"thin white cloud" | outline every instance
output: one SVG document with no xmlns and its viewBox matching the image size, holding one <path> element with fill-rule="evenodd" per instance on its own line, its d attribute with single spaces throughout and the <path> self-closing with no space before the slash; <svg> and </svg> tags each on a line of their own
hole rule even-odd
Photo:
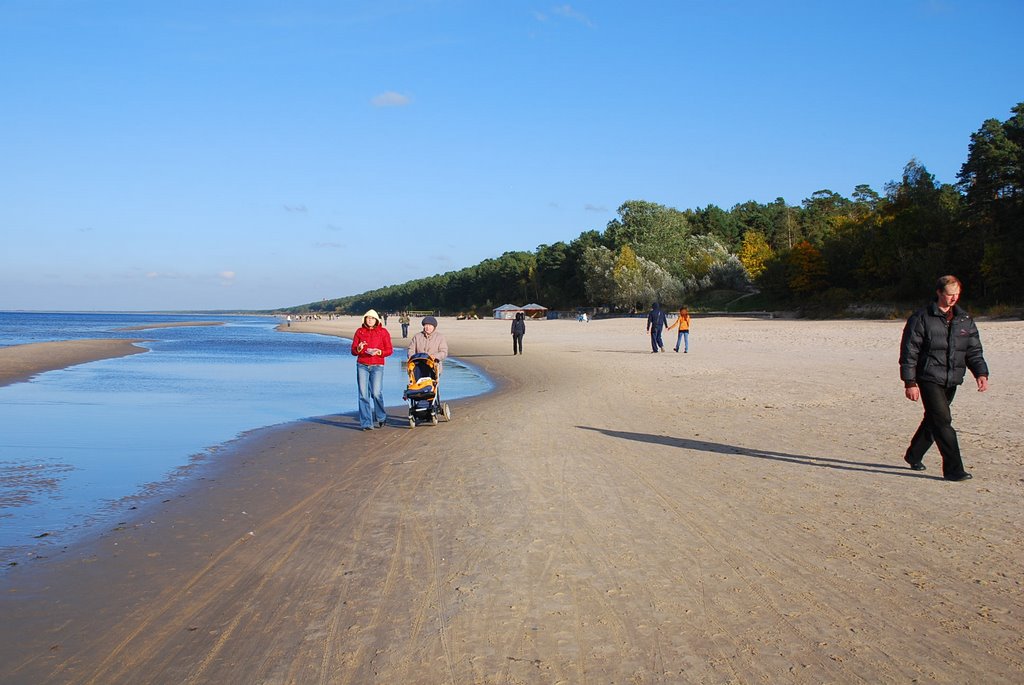
<svg viewBox="0 0 1024 685">
<path fill-rule="evenodd" d="M 145 277 L 150 280 L 179 280 L 188 278 L 189 277 L 180 273 L 170 272 L 166 272 L 150 271 L 145 274 Z"/>
<path fill-rule="evenodd" d="M 570 4 L 563 4 L 551 8 L 551 13 L 558 16 L 576 21 L 582 24 L 588 28 L 594 28 L 594 23 L 583 13 L 575 9 Z"/>
<path fill-rule="evenodd" d="M 589 203 L 584 205 L 584 211 L 597 212 L 604 213 L 608 211 L 607 207 L 597 205 L 589 204 Z"/>
<path fill-rule="evenodd" d="M 235 271 L 223 271 L 218 275 L 222 280 L 231 281 L 235 279 L 236 275 Z"/>
<path fill-rule="evenodd" d="M 343 243 L 333 242 L 316 242 L 313 247 L 320 249 L 340 249 L 344 247 Z"/>
<path fill-rule="evenodd" d="M 286 212 L 293 213 L 304 213 L 308 212 L 307 206 L 303 205 L 284 205 L 283 207 Z"/>
<path fill-rule="evenodd" d="M 375 107 L 401 107 L 408 106 L 412 101 L 412 97 L 393 91 L 388 91 L 372 97 L 371 104 Z"/>
</svg>

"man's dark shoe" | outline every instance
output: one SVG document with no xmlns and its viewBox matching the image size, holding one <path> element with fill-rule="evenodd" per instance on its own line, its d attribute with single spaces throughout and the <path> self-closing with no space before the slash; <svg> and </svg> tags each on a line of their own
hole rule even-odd
<svg viewBox="0 0 1024 685">
<path fill-rule="evenodd" d="M 969 480 L 973 477 L 971 473 L 965 472 L 959 475 L 950 477 L 945 477 L 945 479 L 950 481 L 959 482 Z"/>
<path fill-rule="evenodd" d="M 905 455 L 904 459 L 910 466 L 911 470 L 918 471 L 925 471 L 926 469 L 925 465 L 921 461 L 915 462 L 911 462 Z"/>
</svg>

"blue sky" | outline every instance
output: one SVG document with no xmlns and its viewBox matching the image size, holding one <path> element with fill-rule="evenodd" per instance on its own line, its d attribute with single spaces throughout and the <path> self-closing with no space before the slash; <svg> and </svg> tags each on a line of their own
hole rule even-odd
<svg viewBox="0 0 1024 685">
<path fill-rule="evenodd" d="M 528 250 L 604 227 L 626 200 L 646 200 L 682 209 L 784 198 L 793 205 L 824 188 L 849 196 L 858 183 L 880 191 L 915 157 L 943 182 L 955 182 L 972 133 L 988 118 L 1004 119 L 1024 96 L 1023 3 L 1019 0 L 903 0 L 755 2 L 726 0 L 527 2 L 517 0 L 293 1 L 0 0 L 0 309 L 75 310 L 266 309 L 341 296 L 471 265 L 509 250 Z"/>
</svg>

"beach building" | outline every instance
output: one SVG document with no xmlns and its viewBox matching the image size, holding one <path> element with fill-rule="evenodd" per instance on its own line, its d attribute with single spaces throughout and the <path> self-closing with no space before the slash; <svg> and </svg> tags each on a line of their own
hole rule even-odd
<svg viewBox="0 0 1024 685">
<path fill-rule="evenodd" d="M 494 309 L 493 314 L 495 319 L 504 319 L 509 320 L 514 319 L 516 314 L 519 313 L 524 312 L 524 308 L 511 304 L 505 304 Z"/>
<path fill-rule="evenodd" d="M 545 307 L 535 303 L 532 303 L 525 305 L 521 308 L 529 318 L 545 318 L 549 309 Z"/>
</svg>

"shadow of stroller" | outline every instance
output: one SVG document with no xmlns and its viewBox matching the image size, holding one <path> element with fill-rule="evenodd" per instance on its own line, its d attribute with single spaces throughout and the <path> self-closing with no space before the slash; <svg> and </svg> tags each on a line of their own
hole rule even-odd
<svg viewBox="0 0 1024 685">
<path fill-rule="evenodd" d="M 337 415 L 316 417 L 309 417 L 302 420 L 303 423 L 312 423 L 344 429 L 357 430 L 361 430 L 357 413 Z"/>
</svg>

